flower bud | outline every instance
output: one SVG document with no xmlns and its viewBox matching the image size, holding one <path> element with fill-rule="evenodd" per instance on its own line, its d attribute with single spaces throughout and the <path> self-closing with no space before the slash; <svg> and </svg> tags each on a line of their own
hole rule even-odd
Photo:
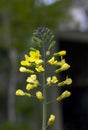
<svg viewBox="0 0 88 130">
<path fill-rule="evenodd" d="M 58 83 L 58 87 L 61 87 L 66 85 L 70 85 L 72 83 L 72 79 L 70 78 L 66 78 L 66 80 Z"/>
<path fill-rule="evenodd" d="M 26 90 L 28 90 L 28 91 L 35 88 L 34 87 L 32 84 L 31 84 L 27 84 L 26 86 Z"/>
<path fill-rule="evenodd" d="M 48 126 L 52 125 L 54 123 L 55 119 L 55 115 L 51 114 L 49 119 L 48 122 Z"/>
<path fill-rule="evenodd" d="M 33 36 L 32 38 L 32 42 L 36 44 L 37 46 L 42 47 L 43 43 L 41 39 L 37 37 Z"/>
<path fill-rule="evenodd" d="M 55 71 L 56 73 L 64 71 L 70 68 L 70 65 L 66 63 L 65 63 L 60 67 L 62 68 L 58 69 Z"/>
<path fill-rule="evenodd" d="M 20 89 L 18 89 L 15 94 L 18 96 L 24 96 L 26 94 Z"/>
<path fill-rule="evenodd" d="M 43 72 L 44 70 L 43 66 L 41 65 L 35 68 L 37 72 Z"/>
<path fill-rule="evenodd" d="M 45 100 L 44 99 L 44 98 L 41 91 L 37 91 L 39 92 L 36 92 L 36 97 L 41 101 Z"/>
<path fill-rule="evenodd" d="M 50 51 L 47 51 L 46 54 L 46 56 L 50 56 Z"/>
<path fill-rule="evenodd" d="M 57 84 L 59 88 L 60 87 L 65 86 L 65 84 L 63 80 L 62 82 L 60 82 Z"/>
<path fill-rule="evenodd" d="M 53 48 L 55 45 L 55 41 L 52 41 L 52 43 L 50 43 L 50 45 L 48 49 L 49 50 L 53 49 Z"/>
<path fill-rule="evenodd" d="M 20 67 L 19 70 L 20 72 L 24 72 L 33 74 L 35 72 L 33 70 L 27 69 L 24 67 Z"/>
<path fill-rule="evenodd" d="M 70 85 L 72 83 L 72 79 L 70 78 L 66 78 L 66 80 L 64 81 L 66 85 Z"/>
<path fill-rule="evenodd" d="M 56 100 L 59 101 L 63 100 L 65 98 L 69 97 L 71 94 L 71 92 L 70 92 L 66 90 L 67 91 L 64 91 L 59 97 L 58 96 Z"/>
<path fill-rule="evenodd" d="M 56 76 L 52 76 L 51 84 L 52 83 L 54 84 L 58 82 L 58 80 Z"/>
<path fill-rule="evenodd" d="M 62 56 L 66 55 L 66 51 L 64 50 L 61 51 L 53 54 L 55 55 L 53 56 Z"/>
<path fill-rule="evenodd" d="M 31 94 L 27 93 L 25 93 L 25 96 L 31 97 Z"/>
<path fill-rule="evenodd" d="M 19 89 L 16 91 L 16 95 L 19 96 L 26 96 L 31 97 L 31 94 L 23 92 L 21 89 Z"/>
</svg>

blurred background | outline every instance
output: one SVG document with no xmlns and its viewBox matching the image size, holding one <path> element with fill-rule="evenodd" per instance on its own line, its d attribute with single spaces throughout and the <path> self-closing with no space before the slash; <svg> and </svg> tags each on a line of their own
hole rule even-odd
<svg viewBox="0 0 88 130">
<path fill-rule="evenodd" d="M 34 29 L 40 26 L 44 26 L 50 28 L 54 32 L 57 41 L 56 50 L 66 49 L 67 53 L 66 60 L 71 66 L 71 69 L 67 72 L 69 76 L 73 79 L 73 84 L 68 87 L 64 87 L 58 91 L 57 90 L 51 95 L 53 96 L 66 89 L 70 90 L 72 93 L 71 97 L 62 101 L 62 102 L 53 105 L 53 110 L 56 115 L 56 121 L 53 127 L 54 128 L 50 127 L 51 130 L 88 130 L 88 0 L 0 0 L 0 130 L 41 130 L 41 104 L 38 102 L 31 99 L 24 97 L 16 97 L 15 94 L 16 89 L 21 88 L 24 90 L 26 85 L 25 81 L 27 75 L 23 74 L 18 71 L 20 64 L 20 60 L 22 60 L 25 53 L 28 53 L 29 49 L 32 45 L 31 38 Z M 65 75 L 66 77 L 66 73 L 62 73 L 59 78 L 63 79 Z"/>
</svg>

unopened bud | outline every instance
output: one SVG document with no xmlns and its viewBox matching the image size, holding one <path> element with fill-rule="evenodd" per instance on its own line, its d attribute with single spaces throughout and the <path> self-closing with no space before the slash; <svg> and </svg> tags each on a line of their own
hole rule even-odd
<svg viewBox="0 0 88 130">
<path fill-rule="evenodd" d="M 44 99 L 44 98 L 41 91 L 37 91 L 39 92 L 36 92 L 36 97 L 41 101 L 45 100 Z"/>
<path fill-rule="evenodd" d="M 18 96 L 24 96 L 26 94 L 20 89 L 18 89 L 15 94 Z"/>
<path fill-rule="evenodd" d="M 72 79 L 70 78 L 66 78 L 66 80 L 64 81 L 66 85 L 70 85 L 72 83 Z"/>
<path fill-rule="evenodd" d="M 22 91 L 24 90 L 18 89 L 15 94 L 18 96 L 26 96 L 31 97 L 31 94 L 30 93 L 26 93 Z"/>
<path fill-rule="evenodd" d="M 64 63 L 61 67 L 61 68 L 56 70 L 55 72 L 57 73 L 63 71 L 64 71 L 70 68 L 70 65 L 66 63 Z"/>
<path fill-rule="evenodd" d="M 58 83 L 58 87 L 61 87 L 66 85 L 70 85 L 72 83 L 72 79 L 70 78 L 66 78 L 66 80 Z"/>
<path fill-rule="evenodd" d="M 46 56 L 50 56 L 50 51 L 47 51 L 46 54 Z"/>
<path fill-rule="evenodd" d="M 70 96 L 71 94 L 71 92 L 70 92 L 66 90 L 67 91 L 64 91 L 59 97 L 58 96 L 56 100 L 59 101 L 60 101 Z"/>
<path fill-rule="evenodd" d="M 66 55 L 66 51 L 64 50 L 61 51 L 53 54 L 55 55 L 53 56 L 62 56 Z"/>
<path fill-rule="evenodd" d="M 20 72 L 24 72 L 33 74 L 35 72 L 33 70 L 27 69 L 24 67 L 20 67 L 19 70 Z"/>
<path fill-rule="evenodd" d="M 54 123 L 55 119 L 55 115 L 51 114 L 49 119 L 48 122 L 48 126 L 52 125 Z"/>
</svg>

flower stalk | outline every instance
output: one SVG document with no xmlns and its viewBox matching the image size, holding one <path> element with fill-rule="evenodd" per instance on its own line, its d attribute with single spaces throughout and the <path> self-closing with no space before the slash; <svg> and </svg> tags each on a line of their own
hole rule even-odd
<svg viewBox="0 0 88 130">
<path fill-rule="evenodd" d="M 41 111 L 43 112 L 42 115 L 42 130 L 46 130 L 47 118 L 47 103 L 46 105 L 47 101 L 46 86 L 46 57 L 45 46 L 44 44 L 43 51 L 43 58 L 45 71 L 43 73 L 43 91 L 44 101 L 42 105 L 43 110 Z"/>
<path fill-rule="evenodd" d="M 66 51 L 64 50 L 55 53 L 51 55 L 51 52 L 54 47 L 55 43 L 55 39 L 54 36 L 51 31 L 47 28 L 38 28 L 38 29 L 34 31 L 32 39 L 32 40 L 36 45 L 38 49 L 39 47 L 38 51 L 36 48 L 30 48 L 29 55 L 25 55 L 23 60 L 19 63 L 21 63 L 21 67 L 19 69 L 20 72 L 23 72 L 28 74 L 28 76 L 26 80 L 27 84 L 26 86 L 26 90 L 27 92 L 22 91 L 24 90 L 19 89 L 16 91 L 16 95 L 19 96 L 26 96 L 32 98 L 32 97 L 36 97 L 42 104 L 42 130 L 46 130 L 47 128 L 48 127 L 54 123 L 55 119 L 55 115 L 53 114 L 51 114 L 47 122 L 47 112 L 48 110 L 47 105 L 51 104 L 50 103 L 62 101 L 64 99 L 70 96 L 71 94 L 68 90 L 65 91 L 55 99 L 51 101 L 48 101 L 47 98 L 47 91 L 52 87 L 62 87 L 66 85 L 70 85 L 72 83 L 72 79 L 67 76 L 65 80 L 64 81 L 60 81 L 58 78 L 58 73 L 60 73 L 69 69 L 70 67 L 70 65 L 62 58 L 66 55 Z M 51 66 L 51 71 L 52 69 L 52 67 L 55 66 L 58 68 L 52 72 L 55 74 L 47 76 L 47 64 L 50 68 Z M 35 95 L 31 95 L 31 91 L 34 89 L 36 89 L 36 91 Z M 42 83 L 40 83 L 41 81 L 38 77 L 38 74 L 41 73 L 42 80 Z M 61 60 L 59 61 L 58 62 L 58 58 L 59 56 Z M 40 86 L 42 90 L 40 92 L 39 87 Z M 47 89 L 48 87 L 49 89 Z"/>
</svg>

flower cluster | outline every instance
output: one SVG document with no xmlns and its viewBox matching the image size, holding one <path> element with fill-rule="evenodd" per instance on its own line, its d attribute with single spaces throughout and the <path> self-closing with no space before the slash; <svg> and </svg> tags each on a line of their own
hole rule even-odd
<svg viewBox="0 0 88 130">
<path fill-rule="evenodd" d="M 45 68 L 43 66 L 44 62 L 42 58 L 42 56 L 39 50 L 37 50 L 33 48 L 32 49 L 29 53 L 29 55 L 25 55 L 25 59 L 21 61 L 21 67 L 19 69 L 20 72 L 25 72 L 29 74 L 29 75 L 26 80 L 27 84 L 26 86 L 26 90 L 29 91 L 33 89 L 38 87 L 40 85 L 39 80 L 38 78 L 37 80 L 37 73 L 38 73 L 42 72 L 41 73 L 45 72 Z M 47 77 L 46 80 L 46 84 L 47 88 L 49 85 L 49 87 L 55 85 L 59 87 L 61 87 L 65 85 L 70 85 L 72 83 L 72 79 L 67 77 L 65 81 L 62 81 L 60 82 L 57 77 L 56 74 L 62 71 L 64 71 L 70 68 L 70 65 L 64 61 L 66 60 L 62 58 L 64 57 L 62 56 L 66 55 L 66 51 L 63 50 L 63 51 L 58 52 L 53 54 L 53 56 L 49 59 L 48 59 L 47 63 L 52 66 L 52 65 L 55 66 L 60 67 L 55 70 L 55 75 Z M 66 90 L 66 91 L 61 94 L 61 95 L 56 98 L 56 101 L 60 101 L 67 97 L 68 97 L 72 94 L 70 92 Z M 33 96 L 29 93 L 25 92 L 22 91 L 24 90 L 19 89 L 16 91 L 16 95 L 19 96 L 26 96 L 31 97 Z M 38 100 L 42 102 L 43 102 L 45 97 L 44 97 L 42 92 L 41 91 L 37 91 L 35 95 Z M 56 116 L 51 114 L 49 119 L 48 121 L 48 125 L 50 125 L 54 122 L 55 118 L 55 117 Z M 59 57 L 57 56 L 61 57 L 61 61 L 59 61 L 55 58 Z"/>
<path fill-rule="evenodd" d="M 29 54 L 24 56 L 24 60 L 23 60 L 20 62 L 21 66 L 19 69 L 20 72 L 23 72 L 28 73 L 28 76 L 26 80 L 27 84 L 26 85 L 26 90 L 27 92 L 22 91 L 24 90 L 19 89 L 16 91 L 16 95 L 19 96 L 35 97 L 43 104 L 43 108 L 44 110 L 45 108 L 45 106 L 49 103 L 53 101 L 47 101 L 46 94 L 46 89 L 52 87 L 53 85 L 53 87 L 57 86 L 58 88 L 66 85 L 70 85 L 72 83 L 72 79 L 67 76 L 65 80 L 64 81 L 60 81 L 58 78 L 58 73 L 68 70 L 70 67 L 70 65 L 65 61 L 64 56 L 66 55 L 66 51 L 64 50 L 54 53 L 51 57 L 51 52 L 50 52 L 54 45 L 55 41 L 54 42 L 54 37 L 47 28 L 42 28 L 44 29 L 39 28 L 34 34 L 35 35 L 33 38 L 34 42 L 39 46 L 37 47 L 42 47 L 41 51 L 34 48 L 31 48 Z M 52 125 L 55 120 L 55 115 L 53 114 L 51 114 L 46 124 L 46 121 L 45 117 L 44 115 L 43 121 L 43 126 L 42 130 L 44 130 L 47 128 L 45 127 Z M 62 94 L 56 97 L 55 101 L 59 102 L 65 98 L 69 97 L 72 94 L 67 90 L 65 90 Z M 47 69 L 46 68 L 48 64 L 50 67 L 55 66 L 56 70 L 55 70 L 53 75 L 47 76 Z M 46 41 L 49 41 L 48 48 L 43 45 L 44 41 L 45 41 L 46 44 Z M 32 95 L 31 91 L 34 89 L 36 89 L 35 95 Z M 39 78 L 38 74 L 40 74 L 42 78 L 42 84 L 40 79 L 41 78 Z M 45 111 L 43 110 L 43 115 L 45 114 L 46 116 L 46 109 Z M 39 89 L 41 86 L 41 92 Z M 43 42 L 42 39 L 44 40 Z M 41 35 L 40 33 L 41 31 Z M 40 39 L 39 37 L 40 35 Z M 41 52 L 42 50 L 42 54 Z M 44 125 L 48 125 L 46 126 Z M 61 60 L 58 60 L 59 59 Z"/>
<path fill-rule="evenodd" d="M 25 55 L 25 60 L 22 60 L 21 63 L 22 66 L 19 69 L 20 72 L 26 72 L 32 74 L 34 73 L 34 70 L 32 69 L 34 67 L 37 72 L 41 72 L 44 71 L 44 69 L 42 65 L 43 64 L 43 60 L 41 59 L 41 54 L 40 54 L 40 51 L 35 49 L 34 50 L 32 50 L 29 52 L 29 56 L 28 55 Z M 28 67 L 26 68 L 26 67 Z M 28 68 L 28 69 L 27 69 Z"/>
<path fill-rule="evenodd" d="M 40 51 L 33 48 L 32 49 L 29 53 L 29 55 L 25 55 L 25 57 L 24 55 L 25 59 L 21 61 L 21 67 L 19 69 L 20 72 L 24 72 L 29 74 L 28 78 L 26 80 L 27 84 L 26 87 L 27 92 L 28 91 L 38 87 L 39 86 L 39 82 L 37 78 L 36 72 L 38 72 L 39 73 L 44 71 L 43 63 L 43 59 L 42 61 Z M 21 90 L 19 91 L 18 89 L 16 92 L 16 95 L 21 96 L 28 96 L 26 95 L 30 93 L 26 93 Z M 40 96 L 37 95 L 42 95 L 40 93 L 35 95 L 37 96 L 36 97 L 39 99 Z M 30 96 L 31 98 L 31 93 Z"/>
<path fill-rule="evenodd" d="M 55 72 L 56 74 L 60 72 L 64 71 L 70 68 L 70 65 L 67 63 L 66 62 L 64 58 L 63 60 L 63 56 L 66 55 L 66 51 L 64 50 L 61 51 L 53 54 L 53 55 L 48 61 L 49 64 L 57 67 L 60 67 L 56 69 Z M 67 76 L 65 81 L 60 82 L 59 80 L 58 82 L 58 78 L 55 76 L 51 76 L 53 77 L 48 77 L 47 80 L 47 84 L 48 86 L 52 86 L 52 85 L 57 83 L 57 86 L 60 87 L 67 85 L 70 85 L 72 83 L 72 79 L 71 78 L 67 78 L 69 77 Z M 61 57 L 61 61 L 59 61 L 55 58 L 59 57 L 57 56 Z"/>
</svg>

